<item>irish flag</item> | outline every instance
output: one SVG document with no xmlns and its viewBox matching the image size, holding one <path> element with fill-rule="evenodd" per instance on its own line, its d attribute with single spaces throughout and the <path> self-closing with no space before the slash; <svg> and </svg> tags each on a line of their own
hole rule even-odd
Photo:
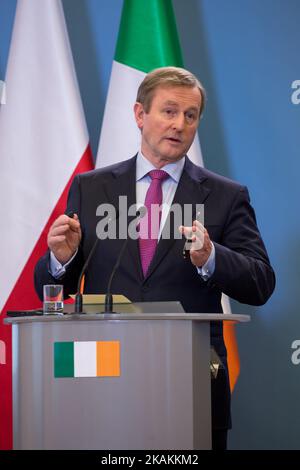
<svg viewBox="0 0 300 470">
<path fill-rule="evenodd" d="M 135 154 L 140 146 L 140 132 L 137 127 L 134 119 L 133 108 L 138 87 L 147 73 L 155 68 L 172 65 L 182 67 L 183 63 L 174 14 L 171 0 L 124 0 L 119 32 L 104 115 L 97 156 L 96 167 L 103 167 L 127 159 Z M 227 349 L 231 389 L 233 389 L 239 374 L 239 359 L 233 324 L 224 322 L 224 336 Z M 198 136 L 196 135 L 194 142 L 188 153 L 189 158 L 198 165 L 203 165 L 203 161 Z M 231 313 L 229 299 L 223 296 L 222 304 L 225 313 Z"/>
<path fill-rule="evenodd" d="M 6 103 L 0 106 L 0 217 L 1 223 L 0 242 L 1 258 L 0 283 L 0 308 L 2 312 L 0 322 L 0 349 L 1 353 L 0 370 L 0 449 L 7 449 L 12 447 L 12 429 L 11 332 L 10 327 L 2 325 L 6 310 L 35 308 L 41 305 L 33 288 L 33 269 L 38 258 L 45 252 L 47 232 L 54 219 L 65 210 L 66 198 L 71 180 L 76 173 L 89 170 L 93 167 L 88 136 L 62 6 L 60 0 L 18 0 L 6 74 Z"/>
<path fill-rule="evenodd" d="M 120 377 L 120 341 L 77 341 L 75 342 L 58 342 L 54 343 L 54 378 L 60 378 L 101 377 Z"/>
</svg>

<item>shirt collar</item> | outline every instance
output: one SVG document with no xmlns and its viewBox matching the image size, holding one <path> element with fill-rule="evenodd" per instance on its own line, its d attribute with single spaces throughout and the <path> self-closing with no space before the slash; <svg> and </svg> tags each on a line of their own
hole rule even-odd
<svg viewBox="0 0 300 470">
<path fill-rule="evenodd" d="M 148 159 L 144 157 L 142 153 L 139 151 L 137 156 L 136 165 L 136 181 L 138 181 L 145 177 L 151 170 L 156 169 Z M 164 166 L 162 169 L 167 172 L 172 179 L 177 183 L 179 182 L 184 167 L 185 161 L 185 157 L 184 157 L 174 163 L 170 163 Z"/>
</svg>

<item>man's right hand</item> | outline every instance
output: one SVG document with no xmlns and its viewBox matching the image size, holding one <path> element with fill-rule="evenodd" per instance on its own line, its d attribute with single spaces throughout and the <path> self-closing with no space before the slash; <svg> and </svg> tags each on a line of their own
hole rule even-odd
<svg viewBox="0 0 300 470">
<path fill-rule="evenodd" d="M 49 231 L 47 239 L 48 244 L 49 248 L 53 253 L 56 258 L 62 265 L 68 262 L 72 257 L 78 248 L 80 243 L 82 234 L 81 233 L 80 222 L 76 213 L 72 219 L 66 215 L 62 215 L 57 218 L 52 225 Z"/>
</svg>

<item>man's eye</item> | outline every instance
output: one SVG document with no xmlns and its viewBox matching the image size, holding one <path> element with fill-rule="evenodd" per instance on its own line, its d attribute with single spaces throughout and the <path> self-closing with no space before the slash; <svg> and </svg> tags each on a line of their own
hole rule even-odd
<svg viewBox="0 0 300 470">
<path fill-rule="evenodd" d="M 192 122 L 196 120 L 196 114 L 192 112 L 188 113 L 186 113 L 186 118 L 188 122 Z"/>
<path fill-rule="evenodd" d="M 175 114 L 175 111 L 172 109 L 168 109 L 170 108 L 164 110 L 164 111 L 166 115 L 170 116 Z"/>
</svg>

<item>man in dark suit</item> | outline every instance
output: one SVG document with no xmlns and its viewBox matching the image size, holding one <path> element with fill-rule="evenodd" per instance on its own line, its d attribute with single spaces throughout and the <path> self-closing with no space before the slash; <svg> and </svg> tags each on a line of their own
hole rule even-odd
<svg viewBox="0 0 300 470">
<path fill-rule="evenodd" d="M 96 239 L 96 228 L 99 218 L 97 210 L 101 204 L 108 203 L 118 208 L 119 196 L 127 196 L 127 207 L 135 204 L 150 207 L 154 200 L 164 204 L 159 217 L 160 225 L 156 234 L 155 249 L 152 254 L 153 243 L 148 244 L 142 238 L 129 240 L 112 286 L 112 293 L 121 293 L 133 301 L 180 301 L 186 312 L 222 313 L 221 300 L 222 292 L 243 303 L 258 305 L 265 303 L 272 293 L 275 285 L 275 277 L 256 223 L 255 215 L 250 203 L 247 189 L 237 183 L 196 166 L 185 156 L 193 141 L 204 105 L 205 93 L 201 83 L 188 71 L 172 67 L 167 67 L 153 71 L 147 75 L 139 88 L 134 110 L 136 122 L 141 132 L 141 150 L 135 157 L 116 165 L 76 176 L 70 190 L 67 210 L 75 213 L 74 219 L 63 214 L 55 221 L 48 234 L 49 251 L 37 264 L 35 274 L 36 290 L 42 299 L 42 285 L 56 282 L 63 283 L 66 294 L 76 292 L 79 273 Z M 218 323 L 211 326 L 211 343 L 215 348 L 225 367 L 212 384 L 212 414 L 213 448 L 226 449 L 227 430 L 231 427 L 230 412 L 230 393 L 226 357 L 226 350 L 223 339 L 222 325 Z M 99 242 L 86 274 L 85 293 L 105 293 L 112 267 L 124 242 L 119 239 L 106 239 Z M 172 218 L 171 206 L 189 204 L 193 213 L 193 223 L 187 226 L 174 227 L 170 222 Z M 196 204 L 204 204 L 204 225 L 196 219 Z M 192 239 L 188 259 L 182 258 L 186 238 Z M 171 229 L 169 238 L 164 236 L 164 228 L 170 224 Z M 174 235 L 179 232 L 183 235 L 179 238 Z"/>
</svg>

